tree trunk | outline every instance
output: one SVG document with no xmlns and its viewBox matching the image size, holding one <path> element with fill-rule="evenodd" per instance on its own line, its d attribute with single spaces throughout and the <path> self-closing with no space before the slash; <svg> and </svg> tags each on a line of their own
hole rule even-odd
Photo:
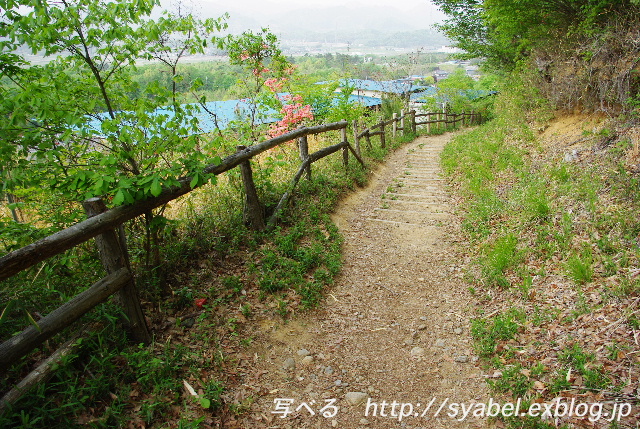
<svg viewBox="0 0 640 429">
<path fill-rule="evenodd" d="M 251 165 L 249 159 L 239 165 L 245 192 L 244 219 L 246 225 L 255 230 L 261 231 L 265 229 L 265 224 L 264 219 L 265 211 L 263 205 L 260 203 L 254 181 L 253 181 Z M 239 153 L 246 148 L 246 146 L 240 145 L 236 147 Z"/>
</svg>

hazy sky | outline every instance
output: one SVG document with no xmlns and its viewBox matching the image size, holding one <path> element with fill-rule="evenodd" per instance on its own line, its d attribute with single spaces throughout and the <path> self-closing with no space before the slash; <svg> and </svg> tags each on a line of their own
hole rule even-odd
<svg viewBox="0 0 640 429">
<path fill-rule="evenodd" d="M 297 12 L 302 17 L 313 24 L 321 24 L 321 22 L 314 22 L 313 18 L 317 16 L 317 20 L 328 21 L 332 19 L 324 13 L 314 13 L 315 11 L 334 10 L 331 15 L 337 19 L 348 20 L 350 11 L 355 15 L 354 19 L 363 15 L 371 15 L 379 18 L 376 22 L 377 29 L 382 29 L 385 17 L 391 25 L 397 25 L 398 21 L 406 22 L 408 29 L 429 28 L 433 23 L 442 21 L 444 16 L 435 5 L 428 0 L 283 0 L 235 0 L 231 1 L 209 0 L 191 0 L 198 4 L 205 16 L 218 16 L 222 13 L 229 12 L 232 21 L 249 19 L 268 24 L 277 23 L 284 14 Z M 345 13 L 341 14 L 338 8 L 344 8 Z"/>
<path fill-rule="evenodd" d="M 320 6 L 350 6 L 359 3 L 368 5 L 385 6 L 392 6 L 397 7 L 400 3 L 404 7 L 410 7 L 419 6 L 432 3 L 428 0 L 404 0 L 400 2 L 396 0 L 368 0 L 364 1 L 330 0 L 305 0 L 301 2 L 300 0 L 272 0 L 270 2 L 289 7 L 299 7 L 302 5 L 309 6 L 307 5 Z M 246 3 L 251 3 L 251 1 L 249 0 L 239 0 L 233 3 L 239 4 Z"/>
</svg>

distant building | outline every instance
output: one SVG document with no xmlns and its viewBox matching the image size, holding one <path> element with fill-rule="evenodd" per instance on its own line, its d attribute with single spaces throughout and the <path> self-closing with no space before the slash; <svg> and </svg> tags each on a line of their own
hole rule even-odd
<svg viewBox="0 0 640 429">
<path fill-rule="evenodd" d="M 352 95 L 379 98 L 379 99 L 393 95 L 408 98 L 413 93 L 424 89 L 428 87 L 414 84 L 415 81 L 424 77 L 420 76 L 413 76 L 408 78 L 385 81 L 380 81 L 356 79 L 344 79 L 339 82 L 338 92 L 348 88 L 353 88 Z"/>
<path fill-rule="evenodd" d="M 450 72 L 443 70 L 435 70 L 433 73 L 433 77 L 436 83 L 437 82 L 446 78 L 450 76 Z"/>
<path fill-rule="evenodd" d="M 464 51 L 460 49 L 455 47 L 449 46 L 443 46 L 437 50 L 437 52 L 444 53 L 454 54 L 457 53 L 461 53 Z"/>
<path fill-rule="evenodd" d="M 254 117 L 254 125 L 275 123 L 280 120 L 280 114 L 270 107 L 258 105 L 247 99 L 241 100 L 213 101 L 204 103 L 204 107 L 198 104 L 191 104 L 190 106 L 193 110 L 193 116 L 198 119 L 198 126 L 202 134 L 214 132 L 217 129 L 227 129 L 232 121 L 243 121 L 250 117 Z M 93 117 L 85 126 L 89 130 L 98 136 L 102 135 L 102 122 L 108 119 L 107 113 L 102 113 Z M 159 108 L 154 111 L 154 115 L 164 116 L 171 120 L 174 116 L 174 111 L 170 108 Z M 131 115 L 131 112 L 122 112 L 126 115 Z"/>
</svg>

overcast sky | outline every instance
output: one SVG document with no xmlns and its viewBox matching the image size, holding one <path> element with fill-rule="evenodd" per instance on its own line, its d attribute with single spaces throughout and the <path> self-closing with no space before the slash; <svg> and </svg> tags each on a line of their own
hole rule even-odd
<svg viewBox="0 0 640 429">
<path fill-rule="evenodd" d="M 251 18 L 261 23 L 273 24 L 269 20 L 276 22 L 278 17 L 285 13 L 297 10 L 339 8 L 343 8 L 347 14 L 351 10 L 356 10 L 361 14 L 371 13 L 379 16 L 388 13 L 389 20 L 398 19 L 405 20 L 412 29 L 421 28 L 425 29 L 430 28 L 433 23 L 440 22 L 444 19 L 444 14 L 428 0 L 295 0 L 235 0 L 231 1 L 209 0 L 192 0 L 200 6 L 204 16 L 218 16 L 222 13 L 229 12 L 231 19 Z M 306 18 L 312 18 L 314 13 L 310 13 Z M 319 14 L 325 19 L 327 15 Z"/>
<path fill-rule="evenodd" d="M 307 5 L 322 6 L 348 6 L 359 3 L 367 5 L 385 6 L 397 6 L 401 4 L 405 7 L 410 7 L 419 6 L 432 3 L 428 0 L 404 0 L 400 2 L 396 0 L 357 0 L 353 1 L 341 0 L 306 0 L 302 1 L 298 0 L 271 0 L 272 3 L 288 7 L 299 7 L 302 5 L 309 6 Z M 239 0 L 233 3 L 241 4 L 244 3 L 249 4 L 253 2 L 250 0 Z"/>
</svg>

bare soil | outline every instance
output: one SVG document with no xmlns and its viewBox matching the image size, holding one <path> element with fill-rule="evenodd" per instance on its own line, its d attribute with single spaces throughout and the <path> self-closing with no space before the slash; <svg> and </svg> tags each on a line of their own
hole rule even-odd
<svg viewBox="0 0 640 429">
<path fill-rule="evenodd" d="M 225 418 L 224 427 L 259 428 L 457 428 L 479 428 L 489 425 L 486 421 L 469 417 L 462 422 L 448 416 L 450 402 L 468 404 L 488 401 L 489 395 L 485 379 L 473 350 L 469 326 L 477 304 L 462 280 L 462 261 L 453 244 L 459 237 L 459 221 L 451 212 L 446 186 L 440 174 L 439 155 L 452 134 L 434 137 L 421 137 L 396 151 L 375 174 L 369 186 L 352 194 L 341 203 L 333 218 L 345 237 L 343 270 L 337 282 L 318 309 L 285 321 L 281 319 L 265 320 L 252 333 L 253 343 L 239 359 L 241 371 L 238 387 L 227 394 L 226 401 L 238 404 L 236 413 Z M 362 404 L 348 403 L 355 392 L 361 393 Z M 379 406 L 374 416 L 374 404 Z"/>
</svg>

